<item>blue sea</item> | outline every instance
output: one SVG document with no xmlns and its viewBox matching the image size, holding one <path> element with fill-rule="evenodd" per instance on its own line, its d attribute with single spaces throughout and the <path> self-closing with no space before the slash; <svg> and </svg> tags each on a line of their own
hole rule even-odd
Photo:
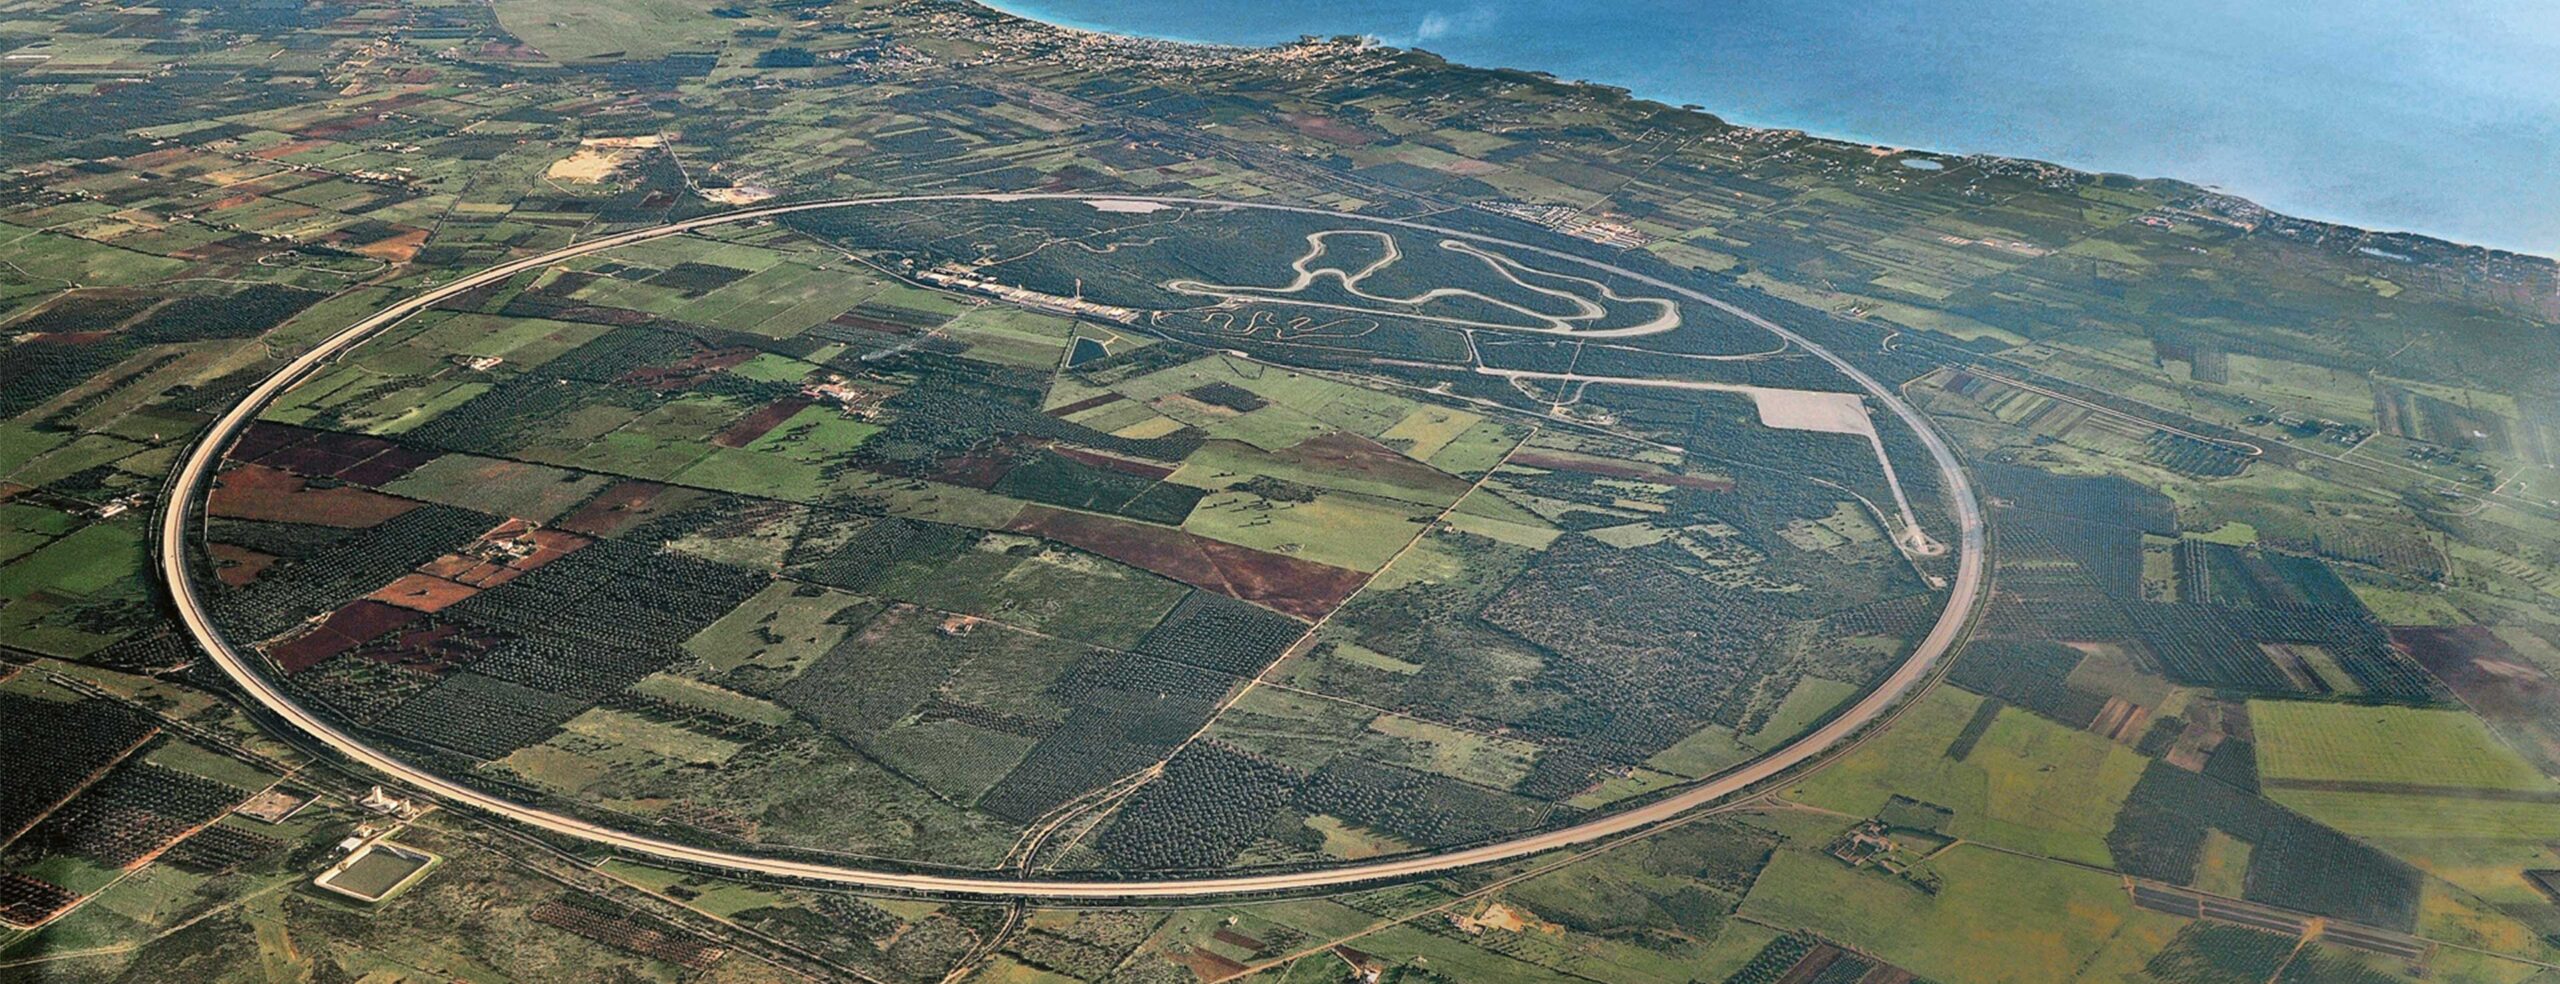
<svg viewBox="0 0 2560 984">
<path fill-rule="evenodd" d="M 1693 103 L 1735 122 L 1901 147 L 2025 156 L 2086 169 L 2182 179 L 2218 188 L 2290 214 L 2560 257 L 2560 0 L 1584 0 L 995 0 L 1013 13 L 1074 27 L 1203 42 L 1262 45 L 1308 35 L 1362 34 L 1476 65 L 1529 69 L 1620 86 L 1671 104 Z"/>
</svg>

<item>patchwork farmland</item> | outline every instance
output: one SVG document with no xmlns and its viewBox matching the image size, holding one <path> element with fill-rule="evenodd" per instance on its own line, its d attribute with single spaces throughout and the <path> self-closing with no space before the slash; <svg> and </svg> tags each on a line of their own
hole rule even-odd
<svg viewBox="0 0 2560 984">
<path fill-rule="evenodd" d="M 1184 207 L 1176 217 L 1046 201 L 879 206 L 593 254 L 460 295 L 372 340 L 284 395 L 231 446 L 207 500 L 202 565 L 217 620 L 291 689 L 348 727 L 479 787 L 685 844 L 898 864 L 1128 874 L 1296 868 L 1487 843 L 1572 821 L 1719 770 L 1654 763 L 1676 746 L 1736 736 L 1769 750 L 1818 723 L 1902 661 L 1927 620 L 1882 624 L 1840 617 L 1882 605 L 1928 606 L 1948 558 L 1916 550 L 1915 522 L 1944 523 L 1934 475 L 1876 459 L 1911 440 L 1785 429 L 1743 404 L 1711 415 L 1659 417 L 1641 388 L 1592 388 L 1565 404 L 1531 383 L 1489 390 L 1465 361 L 1380 374 L 1327 368 L 1289 318 L 1359 308 L 1368 345 L 1439 330 L 1495 343 L 1544 334 L 1671 338 L 1678 349 L 1760 359 L 1779 349 L 1716 309 L 1543 271 L 1536 263 L 1387 228 L 1342 241 L 1377 247 L 1358 289 L 1325 294 L 1345 259 L 1318 248 L 1295 266 L 1313 279 L 1280 291 L 1168 289 L 1142 271 L 1184 269 L 1241 284 L 1270 276 L 1253 245 L 1279 236 L 1331 244 L 1300 215 Z M 1152 310 L 1097 357 L 1077 357 L 1078 315 Z M 772 310 L 736 320 L 777 278 L 824 287 L 828 308 Z M 1805 475 L 1769 463 L 1772 445 L 1861 451 Z M 1260 713 L 1269 691 L 1324 709 L 1293 721 Z M 1782 378 L 1844 394 L 1856 386 L 1797 366 Z M 1873 512 L 1873 501 L 1917 502 L 1919 513 Z"/>
</svg>

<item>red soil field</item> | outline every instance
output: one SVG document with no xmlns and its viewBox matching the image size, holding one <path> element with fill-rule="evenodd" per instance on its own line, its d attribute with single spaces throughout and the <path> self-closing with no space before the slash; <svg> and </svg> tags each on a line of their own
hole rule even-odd
<svg viewBox="0 0 2560 984">
<path fill-rule="evenodd" d="M 2443 627 L 2396 627 L 2389 630 L 2392 640 L 2452 690 L 2523 755 L 2546 773 L 2560 772 L 2560 720 L 2553 719 L 2551 709 L 2560 705 L 2560 683 L 2483 625 Z"/>
<path fill-rule="evenodd" d="M 538 528 L 528 520 L 510 519 L 484 534 L 468 546 L 420 566 L 420 573 L 477 589 L 497 586 L 549 563 L 592 542 L 589 538 L 558 530 Z"/>
<path fill-rule="evenodd" d="M 924 476 L 931 481 L 980 489 L 991 489 L 1016 462 L 1009 456 L 999 453 L 975 452 L 939 459 Z"/>
<path fill-rule="evenodd" d="M 393 481 L 438 456 L 436 452 L 408 447 L 385 439 L 362 435 L 318 431 L 259 421 L 243 434 L 226 455 L 230 458 L 291 471 L 302 475 L 334 477 L 371 486 Z"/>
<path fill-rule="evenodd" d="M 1223 980 L 1240 974 L 1248 969 L 1246 965 L 1204 948 L 1195 947 L 1179 958 L 1200 980 L 1207 981 Z"/>
<path fill-rule="evenodd" d="M 125 165 L 140 170 L 161 170 L 187 161 L 197 155 L 198 151 L 191 147 L 181 146 L 137 154 L 124 158 Z"/>
<path fill-rule="evenodd" d="M 261 420 L 252 422 L 234 441 L 226 451 L 226 456 L 234 460 L 253 461 L 266 454 L 309 438 L 318 432 L 299 427 Z"/>
<path fill-rule="evenodd" d="M 1328 117 L 1303 113 L 1290 113 L 1283 116 L 1284 121 L 1300 133 L 1345 146 L 1360 147 L 1375 142 L 1377 136 Z"/>
<path fill-rule="evenodd" d="M 339 471 L 353 467 L 361 462 L 363 458 L 340 454 L 314 442 L 305 441 L 259 456 L 256 463 L 269 467 L 282 469 L 306 476 L 333 476 Z"/>
<path fill-rule="evenodd" d="M 216 561 L 218 581 L 229 587 L 240 587 L 252 582 L 265 570 L 279 560 L 275 556 L 234 544 L 213 542 L 207 544 L 207 552 Z"/>
<path fill-rule="evenodd" d="M 810 400 L 798 397 L 788 397 L 774 402 L 734 422 L 711 439 L 714 445 L 726 448 L 743 448 L 754 442 L 810 405 Z"/>
<path fill-rule="evenodd" d="M 689 388 L 704 379 L 750 360 L 757 354 L 757 350 L 745 347 L 732 347 L 699 352 L 671 366 L 641 368 L 625 374 L 619 381 L 642 386 L 660 392 Z"/>
<path fill-rule="evenodd" d="M 405 575 L 366 597 L 371 600 L 426 613 L 439 612 L 477 593 L 481 589 L 429 574 L 413 573 Z"/>
<path fill-rule="evenodd" d="M 1470 489 L 1470 484 L 1405 456 L 1385 446 L 1355 434 L 1338 431 L 1271 453 L 1275 459 L 1304 464 L 1320 473 L 1355 474 L 1414 492 L 1422 502 L 1453 502 Z"/>
<path fill-rule="evenodd" d="M 286 674 L 297 673 L 421 617 L 421 612 L 368 600 L 357 600 L 344 606 L 304 633 L 266 647 L 268 654 Z"/>
<path fill-rule="evenodd" d="M 2114 741 L 2129 743 L 2143 735 L 2142 727 L 2149 721 L 2149 709 L 2119 697 L 2110 697 L 2098 716 L 2088 727 L 2091 732 Z"/>
<path fill-rule="evenodd" d="M 1007 528 L 1054 540 L 1153 571 L 1195 587 L 1218 592 L 1311 621 L 1339 606 L 1368 579 L 1364 573 L 1228 544 L 1165 527 L 1030 505 Z"/>
<path fill-rule="evenodd" d="M 393 448 L 337 473 L 335 477 L 348 481 L 371 486 L 380 486 L 396 480 L 439 456 L 437 452 L 403 446 Z"/>
<path fill-rule="evenodd" d="M 412 229 L 402 233 L 356 247 L 354 251 L 363 255 L 395 263 L 404 263 L 413 258 L 429 237 L 428 231 L 423 229 Z"/>
<path fill-rule="evenodd" d="M 303 477 L 284 471 L 250 463 L 221 472 L 208 498 L 208 512 L 215 517 L 316 524 L 346 528 L 368 528 L 417 507 L 414 501 L 350 486 L 311 490 Z"/>
<path fill-rule="evenodd" d="M 262 150 L 249 152 L 248 156 L 263 160 L 274 160 L 321 147 L 326 145 L 326 141 L 316 140 L 296 140 Z"/>
<path fill-rule="evenodd" d="M 367 103 L 364 111 L 318 121 L 291 132 L 304 136 L 329 137 L 377 125 L 390 113 L 424 102 L 424 98 L 415 94 L 398 94 L 375 102 Z"/>
<path fill-rule="evenodd" d="M 397 447 L 395 442 L 382 438 L 365 435 L 327 431 L 313 432 L 306 443 L 323 448 L 334 454 L 360 460 Z"/>
</svg>

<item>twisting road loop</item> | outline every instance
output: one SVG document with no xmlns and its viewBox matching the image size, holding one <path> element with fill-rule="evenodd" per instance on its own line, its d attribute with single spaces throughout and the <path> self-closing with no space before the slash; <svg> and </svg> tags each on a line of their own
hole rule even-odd
<svg viewBox="0 0 2560 984">
<path fill-rule="evenodd" d="M 346 327 L 261 382 L 218 418 L 190 450 L 174 476 L 156 540 L 158 568 L 185 629 L 239 688 L 279 720 L 349 759 L 445 801 L 648 859 L 847 886 L 986 897 L 1081 899 L 1160 899 L 1307 890 L 1428 875 L 1605 839 L 1671 821 L 1817 759 L 1897 706 L 1956 645 L 1980 598 L 1986 567 L 1981 506 L 1957 456 L 1925 418 L 1894 391 L 1845 360 L 1794 332 L 1720 299 L 1648 275 L 1554 249 L 1409 221 L 1349 215 L 1319 208 L 1192 198 L 1058 194 L 953 194 L 814 201 L 745 209 L 610 235 L 486 269 L 405 299 Z M 332 359 L 392 325 L 456 295 L 575 257 L 723 225 L 824 209 L 939 202 L 1108 201 L 1190 207 L 1299 213 L 1407 229 L 1558 259 L 1712 306 L 1792 342 L 1836 368 L 1915 432 L 1935 464 L 1957 527 L 1957 569 L 1944 610 L 1908 658 L 1853 706 L 1778 750 L 1654 801 L 1569 826 L 1461 849 L 1297 871 L 1129 880 L 1056 879 L 901 872 L 761 856 L 684 844 L 628 832 L 504 798 L 430 772 L 369 744 L 301 704 L 266 675 L 258 656 L 234 646 L 213 624 L 189 570 L 187 538 L 195 498 L 205 490 L 227 447 L 268 403 Z"/>
</svg>

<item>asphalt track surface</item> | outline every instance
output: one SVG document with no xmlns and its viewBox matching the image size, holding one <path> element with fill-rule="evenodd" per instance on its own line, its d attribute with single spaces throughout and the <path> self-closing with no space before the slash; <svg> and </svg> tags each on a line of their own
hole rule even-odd
<svg viewBox="0 0 2560 984">
<path fill-rule="evenodd" d="M 1984 587 L 1986 539 L 1980 503 L 1957 457 L 1930 423 L 1894 391 L 1836 355 L 1790 331 L 1722 300 L 1636 272 L 1556 250 L 1408 221 L 1359 217 L 1317 208 L 1190 198 L 1056 194 L 957 194 L 816 201 L 745 209 L 607 236 L 483 270 L 396 303 L 342 330 L 266 379 L 220 417 L 191 450 L 175 474 L 156 542 L 160 572 L 185 629 L 243 692 L 285 723 L 346 757 L 445 801 L 647 859 L 854 887 L 982 897 L 1072 899 L 1159 899 L 1301 891 L 1429 875 L 1607 839 L 1671 821 L 1811 762 L 1895 708 L 1959 642 Z M 759 856 L 688 845 L 637 834 L 507 800 L 435 774 L 373 747 L 303 706 L 265 675 L 256 656 L 234 647 L 213 625 L 188 570 L 186 540 L 194 498 L 206 486 L 226 447 L 271 400 L 370 336 L 457 294 L 574 257 L 717 226 L 806 211 L 869 205 L 1019 200 L 1132 201 L 1177 206 L 1293 212 L 1410 229 L 1558 259 L 1638 282 L 1725 311 L 1803 347 L 1850 378 L 1917 433 L 1938 468 L 1958 520 L 1958 568 L 1945 609 L 1909 659 L 1847 711 L 1774 752 L 1662 799 L 1571 826 L 1463 849 L 1300 871 L 1166 879 L 1084 880 L 898 872 Z"/>
</svg>

